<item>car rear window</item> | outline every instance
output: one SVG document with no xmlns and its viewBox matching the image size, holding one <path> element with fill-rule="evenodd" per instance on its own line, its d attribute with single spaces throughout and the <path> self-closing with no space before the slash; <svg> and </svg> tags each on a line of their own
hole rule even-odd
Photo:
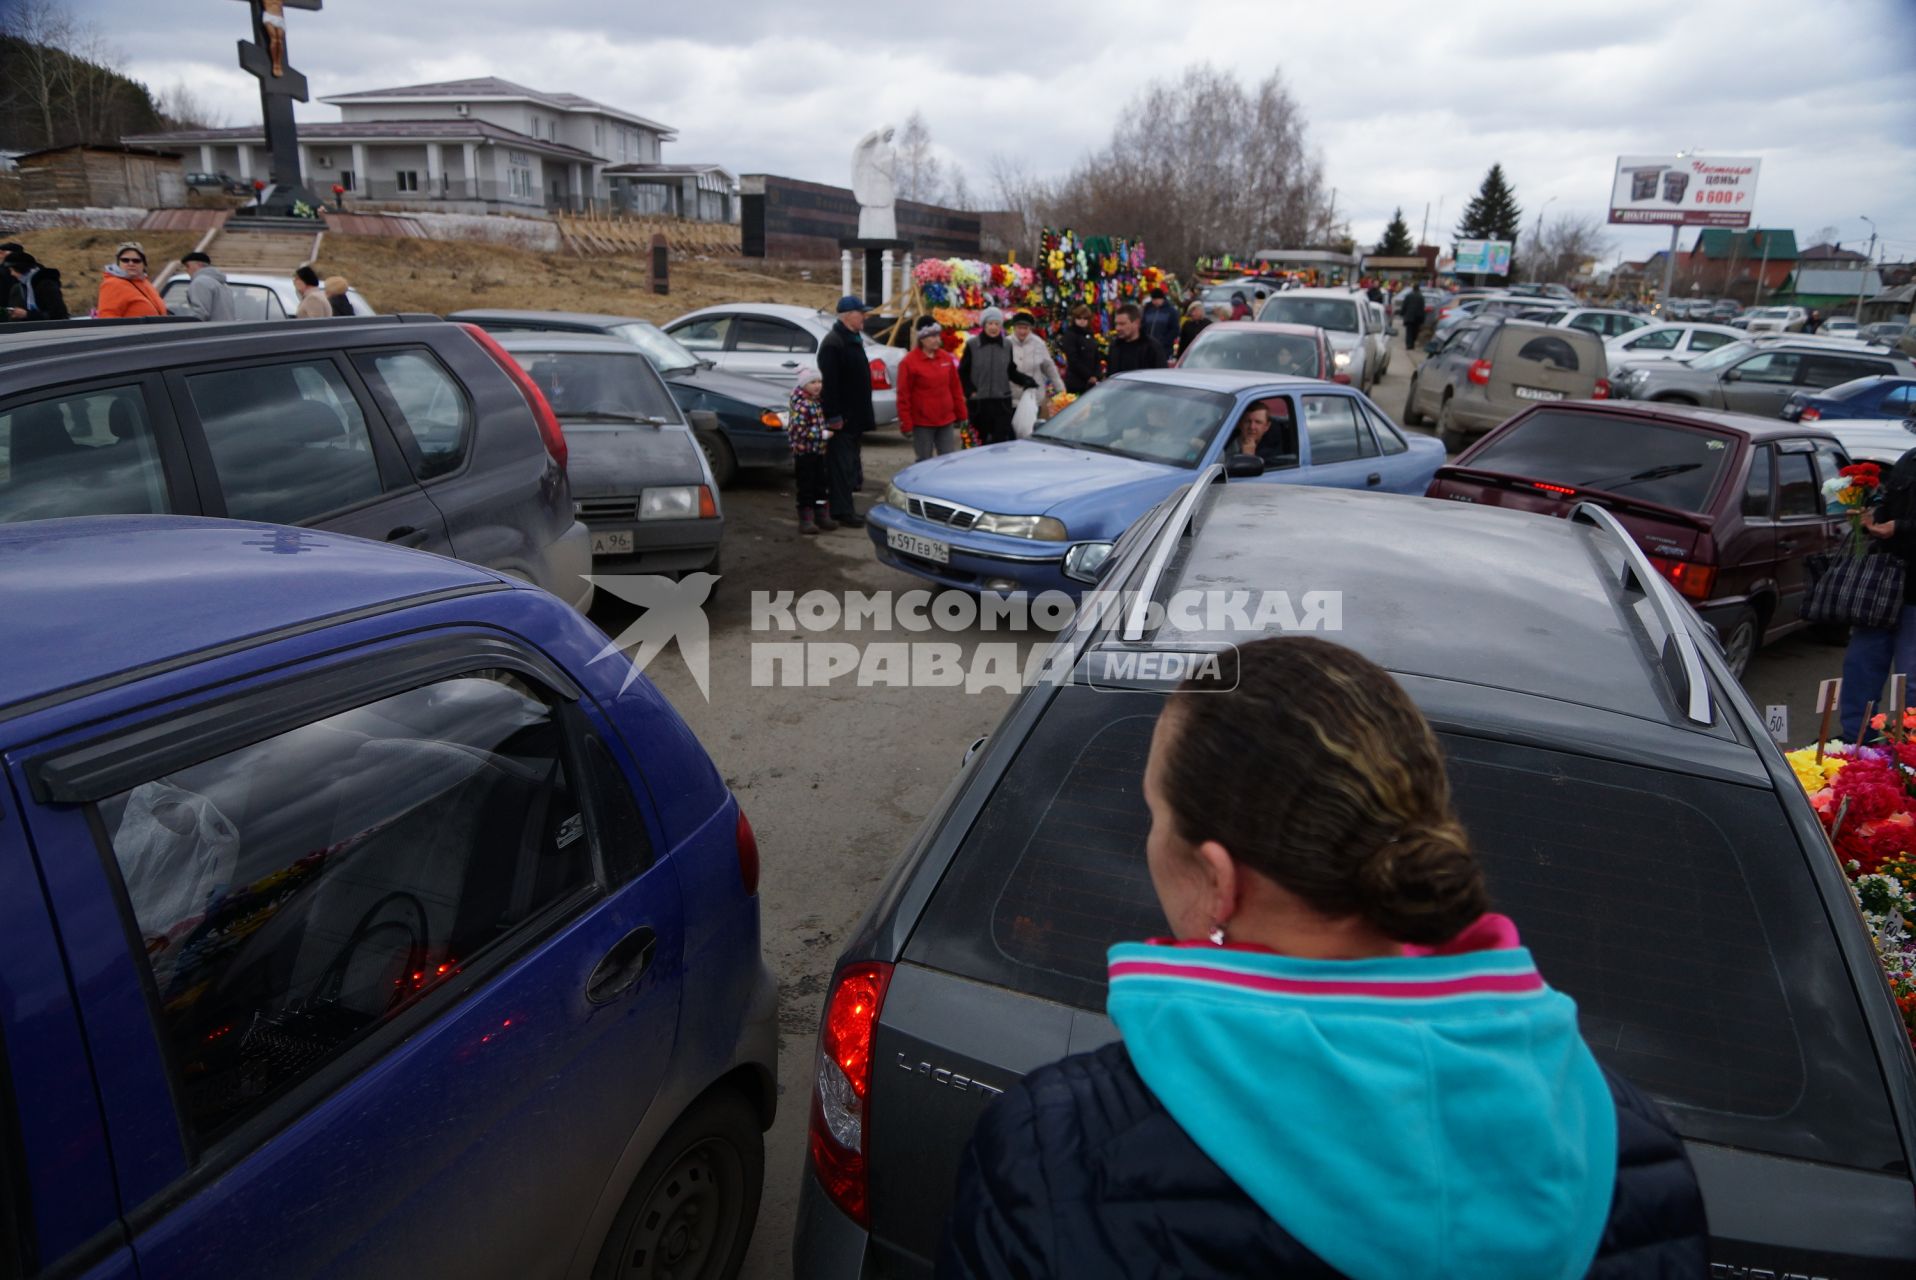
<svg viewBox="0 0 1916 1280">
<path fill-rule="evenodd" d="M 1180 368 L 1237 370 L 1314 377 L 1322 374 L 1316 338 L 1301 334 L 1267 333 L 1245 330 L 1214 330 L 1200 334 L 1178 363 Z"/>
<path fill-rule="evenodd" d="M 1573 410 L 1548 410 L 1532 414 L 1470 456 L 1467 466 L 1583 489 L 1601 490 L 1690 512 L 1703 512 L 1734 449 L 1732 436 L 1702 429 Z"/>
<path fill-rule="evenodd" d="M 1802 851 L 1771 791 L 1448 733 L 1442 735 L 1458 810 L 1485 865 L 1495 907 L 1513 917 L 1547 978 L 1578 1001 L 1584 1035 L 1600 1059 L 1660 1099 L 1686 1137 L 1859 1168 L 1892 1168 L 1902 1154 L 1860 1010 Z M 1103 1008 L 1107 947 L 1167 931 L 1144 861 L 1148 819 L 1140 784 L 1160 695 L 1063 688 L 961 843 L 906 949 L 912 961 L 1092 1011 Z"/>
</svg>

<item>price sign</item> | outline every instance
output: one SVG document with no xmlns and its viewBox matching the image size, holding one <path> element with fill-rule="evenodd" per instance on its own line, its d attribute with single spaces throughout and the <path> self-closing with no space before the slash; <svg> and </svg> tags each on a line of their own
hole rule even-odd
<svg viewBox="0 0 1916 1280">
<path fill-rule="evenodd" d="M 1765 727 L 1774 741 L 1780 744 L 1788 742 L 1788 706 L 1783 704 L 1769 704 L 1765 710 Z"/>
</svg>

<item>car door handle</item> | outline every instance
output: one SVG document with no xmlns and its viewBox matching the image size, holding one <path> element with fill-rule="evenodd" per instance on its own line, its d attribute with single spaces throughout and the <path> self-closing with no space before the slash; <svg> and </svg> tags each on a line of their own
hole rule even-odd
<svg viewBox="0 0 1916 1280">
<path fill-rule="evenodd" d="M 1778 540 L 1777 545 L 1779 552 L 1786 553 L 1793 552 L 1799 545 L 1799 540 L 1795 538 L 1783 538 Z"/>
<path fill-rule="evenodd" d="M 626 935 L 607 952 L 588 978 L 585 994 L 589 1002 L 596 1004 L 610 1003 L 629 993 L 648 970 L 656 951 L 658 938 L 651 926 L 640 926 Z"/>
<path fill-rule="evenodd" d="M 389 531 L 385 536 L 385 541 L 392 544 L 413 547 L 423 546 L 428 536 L 427 531 L 413 526 L 398 526 Z"/>
<path fill-rule="evenodd" d="M 789 360 L 782 363 L 781 367 L 787 369 L 794 369 L 798 367 L 798 362 Z"/>
<path fill-rule="evenodd" d="M 1382 478 L 1380 473 L 1370 473 L 1366 478 L 1366 482 L 1367 486 L 1377 486 L 1381 484 Z"/>
</svg>

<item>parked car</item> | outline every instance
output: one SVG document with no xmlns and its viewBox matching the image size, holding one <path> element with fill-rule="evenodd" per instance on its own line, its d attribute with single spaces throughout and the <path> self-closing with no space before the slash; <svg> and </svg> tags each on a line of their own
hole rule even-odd
<svg viewBox="0 0 1916 1280">
<path fill-rule="evenodd" d="M 798 368 L 815 362 L 818 343 L 831 331 L 837 317 L 811 308 L 782 304 L 754 303 L 711 306 L 684 314 L 662 326 L 665 332 L 700 359 L 712 361 L 720 371 L 761 379 L 788 393 Z M 897 421 L 896 394 L 897 368 L 906 351 L 900 347 L 884 346 L 866 337 L 865 346 L 870 359 L 875 421 L 880 426 Z"/>
<path fill-rule="evenodd" d="M 1455 294 L 1450 300 L 1433 311 L 1434 319 L 1431 323 L 1431 336 L 1425 344 L 1426 353 L 1433 353 L 1440 348 L 1443 342 L 1456 327 L 1477 316 L 1490 301 L 1501 299 L 1504 294 Z"/>
<path fill-rule="evenodd" d="M 1612 390 L 1618 398 L 1723 408 L 1770 417 L 1779 415 L 1785 403 L 1800 389 L 1814 393 L 1857 378 L 1876 375 L 1916 376 L 1916 366 L 1908 358 L 1883 350 L 1791 337 L 1737 342 L 1696 357 L 1687 364 L 1671 361 L 1637 365 Z"/>
<path fill-rule="evenodd" d="M 1707 319 L 1719 323 L 1725 323 L 1743 311 L 1741 303 L 1731 298 L 1718 299 L 1710 308 Z"/>
<path fill-rule="evenodd" d="M 620 338 L 639 348 L 664 380 L 675 401 L 687 416 L 718 485 L 730 485 L 740 467 L 786 466 L 792 461 L 786 431 L 788 382 L 783 394 L 767 380 L 720 372 L 712 360 L 699 358 L 651 323 L 629 317 L 584 313 L 494 310 L 466 310 L 451 314 L 450 319 L 477 324 L 495 334 L 522 332 L 597 333 Z M 707 413 L 713 421 L 701 428 L 700 422 Z"/>
<path fill-rule="evenodd" d="M 1804 308 L 1791 306 L 1773 306 L 1753 310 L 1747 323 L 1743 327 L 1751 334 L 1766 332 L 1800 332 L 1807 327 L 1807 312 Z"/>
<path fill-rule="evenodd" d="M 1853 461 L 1871 461 L 1891 466 L 1916 445 L 1916 418 L 1900 420 L 1876 418 L 1845 419 L 1825 417 L 1815 423 L 1815 428 L 1833 435 Z"/>
<path fill-rule="evenodd" d="M 1741 332 L 1726 325 L 1686 322 L 1654 324 L 1621 333 L 1605 340 L 1606 353 L 1613 369 L 1623 362 L 1687 361 L 1703 353 L 1740 340 L 1744 336 Z"/>
<path fill-rule="evenodd" d="M 1813 423 L 1823 419 L 1867 419 L 1872 418 L 1902 420 L 1916 417 L 1916 378 L 1879 376 L 1855 379 L 1817 392 L 1797 391 L 1785 402 L 1780 415 L 1785 421 Z"/>
<path fill-rule="evenodd" d="M 1655 1098 L 1685 1141 L 1706 1204 L 1714 1265 L 1722 1275 L 1903 1276 L 1916 1269 L 1916 1061 L 1847 886 L 1802 789 L 1696 618 L 1601 506 L 1566 520 L 1402 497 L 1227 483 L 1208 473 L 1139 522 L 1114 552 L 1100 587 L 1150 601 L 1181 592 L 1342 592 L 1341 628 L 1330 636 L 1395 672 L 1436 728 L 1455 800 L 1497 910 L 1512 916 L 1544 977 L 1575 1000 L 1586 1039 L 1602 1063 Z M 1105 1011 L 1107 946 L 1167 932 L 1142 852 L 1150 818 L 1139 788 L 1154 722 L 1185 663 L 1256 635 L 1225 611 L 1164 609 L 1160 622 L 1118 608 L 1063 634 L 1049 660 L 1075 677 L 1029 687 L 965 763 L 850 935 L 827 988 L 792 1271 L 811 1280 L 929 1276 L 963 1152 L 981 1113 L 1025 1071 L 1117 1038 Z"/>
<path fill-rule="evenodd" d="M 1446 450 L 1454 453 L 1521 410 L 1537 402 L 1608 397 L 1608 371 L 1602 342 L 1586 329 L 1553 328 L 1523 320 L 1491 317 L 1473 320 L 1453 331 L 1437 352 L 1412 374 L 1403 417 L 1407 426 L 1432 421 Z"/>
<path fill-rule="evenodd" d="M 1372 351 L 1376 359 L 1377 378 L 1381 378 L 1388 373 L 1392 349 L 1390 339 L 1397 331 L 1383 304 L 1368 302 Z"/>
<path fill-rule="evenodd" d="M 1804 561 L 1841 543 L 1848 527 L 1841 515 L 1828 515 L 1820 487 L 1850 461 L 1832 433 L 1744 414 L 1656 405 L 1607 403 L 1552 406 L 1522 413 L 1437 472 L 1429 496 L 1562 516 L 1583 501 L 1611 509 L 1660 571 L 1720 634 L 1727 666 L 1740 679 L 1759 646 L 1803 628 L 1798 609 L 1809 584 Z"/>
<path fill-rule="evenodd" d="M 1595 334 L 1604 341 L 1645 328 L 1650 322 L 1635 314 L 1617 309 L 1573 307 L 1565 309 L 1530 313 L 1525 317 L 1549 326 L 1581 329 Z"/>
<path fill-rule="evenodd" d="M 423 548 L 478 563 L 544 587 L 584 610 L 591 600 L 589 535 L 573 515 L 564 435 L 539 390 L 483 331 L 422 317 L 376 317 L 303 324 L 188 321 L 122 328 L 109 322 L 0 326 L 0 522 L 102 514 L 197 514 L 318 528 Z"/>
<path fill-rule="evenodd" d="M 1295 484 L 1421 492 L 1444 455 L 1435 440 L 1399 431 L 1373 403 L 1347 386 L 1264 374 L 1180 369 L 1121 374 L 1100 384 L 1036 428 L 1030 438 L 928 459 L 901 470 L 866 518 L 878 560 L 940 585 L 996 593 L 1084 590 L 1120 534 L 1142 513 L 1202 467 L 1235 452 L 1234 434 L 1245 412 L 1261 402 L 1273 416 L 1257 456 L 1238 456 L 1229 463 L 1235 482 Z"/>
<path fill-rule="evenodd" d="M 235 179 L 223 172 L 192 171 L 185 174 L 184 182 L 187 187 L 202 190 L 216 190 L 226 194 L 251 196 L 255 193 L 249 181 Z"/>
<path fill-rule="evenodd" d="M 1823 321 L 1817 331 L 1818 336 L 1831 337 L 1856 338 L 1860 337 L 1862 327 L 1859 322 L 1852 317 L 1834 316 Z"/>
<path fill-rule="evenodd" d="M 1211 323 L 1204 328 L 1175 362 L 1175 367 L 1189 369 L 1215 369 L 1324 379 L 1344 383 L 1350 382 L 1349 374 L 1334 370 L 1329 340 L 1322 330 L 1313 326 L 1246 321 Z"/>
<path fill-rule="evenodd" d="M 776 1093 L 777 989 L 761 958 L 755 836 L 712 762 L 671 706 L 629 664 L 597 662 L 606 637 L 551 596 L 479 567 L 314 529 L 146 515 L 0 526 L 0 759 L 12 799 L 0 820 L 0 1029 L 9 1086 L 0 1096 L 9 1227 L 0 1254 L 9 1273 L 154 1280 L 203 1276 L 554 1275 L 562 1269 L 663 1277 L 676 1250 L 716 1254 L 706 1276 L 734 1275 L 751 1236 Z"/>
<path fill-rule="evenodd" d="M 1862 340 L 1873 345 L 1896 346 L 1909 334 L 1911 327 L 1907 321 L 1887 321 L 1874 323 L 1865 326 L 1860 336 Z"/>
<path fill-rule="evenodd" d="M 714 478 L 686 419 L 652 365 L 630 342 L 608 336 L 579 334 L 503 334 L 497 340 L 537 384 L 559 421 L 569 448 L 568 471 L 575 515 L 589 528 L 594 572 L 664 574 L 720 570 L 724 517 Z"/>
<path fill-rule="evenodd" d="M 236 321 L 279 320 L 291 318 L 300 303 L 290 275 L 241 271 L 223 272 L 232 296 Z M 169 276 L 159 286 L 162 301 L 172 308 L 184 303 L 190 278 L 182 271 Z M 357 316 L 377 314 L 356 288 L 349 286 L 346 295 Z"/>
<path fill-rule="evenodd" d="M 1366 393 L 1382 374 L 1378 347 L 1385 339 L 1369 312 L 1370 305 L 1362 294 L 1340 289 L 1319 288 L 1291 290 L 1269 297 L 1255 319 L 1266 322 L 1306 325 L 1323 329 L 1332 346 L 1334 368 L 1348 375 L 1352 385 Z"/>
</svg>

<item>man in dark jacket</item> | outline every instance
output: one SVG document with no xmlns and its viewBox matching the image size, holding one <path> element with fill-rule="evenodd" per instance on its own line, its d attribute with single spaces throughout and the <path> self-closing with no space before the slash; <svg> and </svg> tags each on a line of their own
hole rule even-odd
<svg viewBox="0 0 1916 1280">
<path fill-rule="evenodd" d="M 864 526 L 866 520 L 856 512 L 853 496 L 856 487 L 862 434 L 875 428 L 870 366 L 862 334 L 867 304 L 855 296 L 845 295 L 837 302 L 837 322 L 818 348 L 817 363 L 823 385 L 820 400 L 827 427 L 832 431 L 827 444 L 829 515 L 834 522 L 855 528 Z"/>
<path fill-rule="evenodd" d="M 1141 309 L 1141 327 L 1144 335 L 1156 342 L 1162 352 L 1169 353 L 1174 349 L 1178 337 L 1179 325 L 1179 312 L 1167 302 L 1165 290 L 1160 288 L 1151 290 L 1148 302 Z"/>
<path fill-rule="evenodd" d="M 6 278 L 5 318 L 10 321 L 52 321 L 69 319 L 69 312 L 63 296 L 60 274 L 57 269 L 44 267 L 22 249 L 6 255 L 3 266 Z"/>
<path fill-rule="evenodd" d="M 1106 361 L 1108 373 L 1113 375 L 1134 370 L 1166 368 L 1167 364 L 1164 349 L 1141 331 L 1141 310 L 1134 304 L 1125 304 L 1118 309 L 1113 320 L 1114 338 L 1110 345 Z"/>
<path fill-rule="evenodd" d="M 1419 285 L 1414 283 L 1402 299 L 1399 310 L 1403 325 L 1406 351 L 1414 350 L 1418 333 L 1422 326 L 1426 315 L 1426 304 Z"/>
</svg>

